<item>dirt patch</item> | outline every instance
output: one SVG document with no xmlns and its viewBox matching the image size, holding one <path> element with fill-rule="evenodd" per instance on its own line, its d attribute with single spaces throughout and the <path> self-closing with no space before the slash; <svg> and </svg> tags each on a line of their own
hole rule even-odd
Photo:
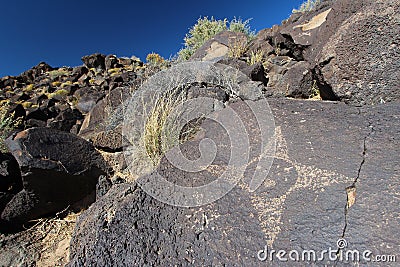
<svg viewBox="0 0 400 267">
<path fill-rule="evenodd" d="M 14 234 L 0 234 L 0 266 L 37 266 L 41 267 L 56 266 L 65 266 L 69 260 L 69 245 L 76 221 L 80 213 L 70 213 L 61 219 L 59 216 L 37 220 L 35 225 L 24 231 Z"/>
</svg>

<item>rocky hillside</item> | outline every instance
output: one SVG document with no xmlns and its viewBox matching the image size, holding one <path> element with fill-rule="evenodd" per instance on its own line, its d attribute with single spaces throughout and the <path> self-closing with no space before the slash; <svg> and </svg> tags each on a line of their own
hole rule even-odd
<svg viewBox="0 0 400 267">
<path fill-rule="evenodd" d="M 321 251 L 331 248 L 346 256 L 346 250 L 371 251 L 372 256 L 358 260 L 363 264 L 371 264 L 368 259 L 377 260 L 380 255 L 400 257 L 399 209 L 400 175 L 399 171 L 400 61 L 400 2 L 396 0 L 361 1 L 325 0 L 311 11 L 295 13 L 281 24 L 261 31 L 252 39 L 242 32 L 220 31 L 194 52 L 188 61 L 166 61 L 153 54 L 145 64 L 137 58 L 119 58 L 113 55 L 94 54 L 82 57 L 83 66 L 54 68 L 43 62 L 16 77 L 2 77 L 0 81 L 2 151 L 0 155 L 0 266 L 48 266 L 59 264 L 73 266 L 156 266 L 183 265 L 206 266 L 215 265 L 244 266 L 282 266 L 279 258 L 271 259 L 266 248 L 272 250 Z M 326 257 L 322 259 L 288 260 L 288 266 L 296 266 L 301 262 L 323 265 L 348 266 L 347 260 Z M 180 106 L 178 115 L 172 111 Z"/>
</svg>

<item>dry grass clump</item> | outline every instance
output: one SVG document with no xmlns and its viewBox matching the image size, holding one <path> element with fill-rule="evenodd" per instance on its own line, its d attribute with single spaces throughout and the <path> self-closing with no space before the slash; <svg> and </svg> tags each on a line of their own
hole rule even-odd
<svg viewBox="0 0 400 267">
<path fill-rule="evenodd" d="M 0 103 L 0 151 L 3 152 L 7 152 L 7 149 L 4 142 L 7 137 L 8 137 L 10 133 L 20 126 L 22 123 L 22 118 L 20 118 L 14 119 L 14 117 L 15 113 L 8 114 L 9 101 L 5 101 Z"/>
<path fill-rule="evenodd" d="M 250 55 L 247 60 L 248 65 L 253 65 L 259 62 L 263 62 L 264 60 L 264 51 L 262 50 L 258 50 L 256 51 L 251 51 Z"/>
<path fill-rule="evenodd" d="M 162 65 L 165 61 L 165 59 L 161 56 L 158 54 L 153 52 L 153 53 L 148 54 L 146 57 L 146 61 L 151 64 L 158 65 Z"/>
<path fill-rule="evenodd" d="M 312 85 L 311 88 L 311 93 L 309 97 L 309 99 L 314 100 L 322 100 L 320 93 L 320 90 L 317 85 L 317 81 L 315 80 L 314 80 Z"/>
<path fill-rule="evenodd" d="M 169 120 L 169 117 L 179 105 L 183 104 L 186 98 L 185 92 L 179 88 L 173 88 L 162 93 L 154 100 L 153 105 L 146 117 L 147 118 L 144 129 L 143 138 L 143 142 L 147 156 L 151 159 L 154 165 L 157 165 L 162 156 L 171 148 L 178 143 L 179 131 L 177 124 Z"/>
<path fill-rule="evenodd" d="M 235 58 L 241 58 L 246 52 L 248 48 L 248 40 L 238 39 L 229 45 L 228 50 L 228 57 Z"/>
<path fill-rule="evenodd" d="M 4 234 L 0 234 L 1 251 L 3 252 L 3 262 L 9 261 L 11 265 L 26 266 L 65 266 L 69 261 L 69 247 L 76 221 L 80 213 L 69 212 L 66 216 L 60 216 L 67 211 L 64 211 L 51 218 L 44 218 L 32 221 L 30 222 L 35 224 L 34 225 L 23 231 L 13 234 L 6 235 Z"/>
</svg>

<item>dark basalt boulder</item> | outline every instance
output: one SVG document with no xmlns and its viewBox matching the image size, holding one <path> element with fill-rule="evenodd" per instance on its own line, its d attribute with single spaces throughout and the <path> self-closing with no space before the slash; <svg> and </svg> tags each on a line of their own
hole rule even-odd
<svg viewBox="0 0 400 267">
<path fill-rule="evenodd" d="M 1 219 L 10 223 L 21 223 L 38 218 L 41 216 L 59 211 L 86 197 L 95 190 L 97 181 L 100 175 L 106 175 L 108 170 L 107 165 L 99 154 L 89 142 L 72 134 L 49 128 L 32 128 L 13 135 L 6 140 L 6 145 L 17 161 L 20 167 L 23 185 L 23 190 L 17 193 L 6 206 L 1 215 Z"/>
<path fill-rule="evenodd" d="M 106 56 L 102 54 L 97 53 L 95 54 L 94 54 L 82 57 L 82 61 L 88 69 L 89 68 L 93 68 L 98 69 L 105 70 L 105 60 Z"/>
<path fill-rule="evenodd" d="M 91 87 L 84 87 L 77 90 L 74 94 L 74 96 L 78 98 L 78 102 L 76 106 L 76 107 L 81 113 L 86 114 L 90 112 L 91 110 L 101 99 L 105 97 L 105 89 L 99 86 L 93 86 Z"/>
<path fill-rule="evenodd" d="M 240 70 L 245 74 L 253 81 L 258 81 L 262 82 L 265 86 L 268 84 L 268 79 L 266 78 L 265 71 L 263 64 L 260 62 L 259 62 Z"/>
<path fill-rule="evenodd" d="M 330 88 L 340 100 L 358 105 L 373 104 L 400 100 L 400 93 L 398 89 L 398 81 L 400 77 L 400 71 L 398 47 L 400 40 L 398 32 L 399 24 L 396 18 L 399 11 L 399 0 L 379 1 L 358 1 L 340 0 L 338 1 L 327 1 L 314 11 L 306 13 L 294 22 L 286 25 L 280 30 L 280 34 L 291 38 L 296 45 L 305 46 L 303 50 L 304 59 L 309 62 L 317 74 L 314 78 L 326 88 Z"/>
<path fill-rule="evenodd" d="M 83 116 L 79 110 L 64 106 L 60 111 L 56 117 L 47 121 L 47 126 L 58 130 L 63 131 L 69 132 L 72 128 L 76 124 L 78 120 L 83 120 Z"/>
<path fill-rule="evenodd" d="M 9 154 L 0 153 L 0 214 L 4 208 L 11 199 L 15 194 L 22 190 L 23 186 L 22 185 L 22 181 L 18 164 L 14 157 Z"/>
<path fill-rule="evenodd" d="M 5 192 L 0 192 L 0 212 L 2 212 L 8 203 L 14 196 L 15 195 Z M 1 221 L 0 223 L 0 228 L 1 226 Z"/>
<path fill-rule="evenodd" d="M 268 262 L 273 266 L 283 266 L 276 257 L 272 260 L 263 254 L 266 247 L 271 250 L 297 251 L 312 250 L 319 252 L 330 248 L 337 249 L 337 242 L 341 237 L 349 241 L 348 249 L 371 250 L 375 254 L 396 254 L 398 246 L 398 206 L 395 200 L 399 188 L 398 175 L 400 133 L 398 120 L 399 110 L 398 104 L 389 104 L 360 109 L 343 103 L 276 99 L 269 102 L 275 118 L 276 153 L 274 161 L 264 182 L 255 192 L 249 192 L 247 182 L 257 167 L 254 161 L 261 153 L 256 121 L 242 101 L 231 105 L 249 130 L 250 146 L 250 156 L 244 178 L 233 190 L 217 201 L 200 207 L 182 208 L 162 203 L 148 194 L 137 184 L 114 185 L 110 190 L 79 217 L 71 243 L 69 266 L 101 265 L 164 266 L 174 265 L 185 266 L 265 266 Z M 171 182 L 183 186 L 200 186 L 214 181 L 224 172 L 229 161 L 229 137 L 223 128 L 211 120 L 205 120 L 201 126 L 204 131 L 199 138 L 181 145 L 181 151 L 187 159 L 197 159 L 200 153 L 198 147 L 202 139 L 211 138 L 217 146 L 217 154 L 210 168 L 196 172 L 185 172 L 164 158 L 156 171 Z M 326 265 L 348 266 L 326 257 L 317 262 Z M 150 182 L 155 172 L 138 179 Z M 283 262 L 288 266 L 298 266 L 299 261 Z M 304 260 L 311 264 L 315 262 Z"/>
<path fill-rule="evenodd" d="M 318 89 L 323 100 L 339 100 L 356 105 L 370 105 L 400 100 L 400 92 L 397 85 L 400 77 L 398 45 L 400 41 L 398 33 L 399 24 L 396 19 L 399 9 L 399 0 L 379 1 L 324 0 L 313 11 L 296 13 L 279 25 L 275 25 L 269 29 L 261 30 L 250 44 L 246 56 L 250 58 L 252 54 L 261 53 L 268 80 L 266 96 L 286 96 L 300 98 L 308 98 L 312 87 Z M 275 61 L 284 57 L 289 58 L 290 64 L 281 64 L 289 60 Z"/>
<path fill-rule="evenodd" d="M 266 87 L 268 83 L 268 81 L 263 64 L 260 62 L 254 64 L 249 66 L 247 63 L 242 60 L 234 58 L 225 58 L 220 60 L 216 63 L 224 64 L 230 66 L 239 70 L 245 74 L 253 81 L 258 81 L 262 82 Z"/>
<path fill-rule="evenodd" d="M 105 64 L 106 70 L 107 70 L 118 67 L 119 66 L 118 62 L 118 58 L 116 56 L 112 55 L 107 55 L 105 59 Z"/>
<path fill-rule="evenodd" d="M 130 97 L 130 88 L 126 87 L 121 87 L 113 90 L 97 103 L 86 116 L 79 133 L 79 136 L 93 142 L 94 146 L 102 149 L 106 151 L 122 151 L 122 136 L 121 129 L 123 122 L 123 107 L 121 106 L 122 102 Z"/>
<path fill-rule="evenodd" d="M 33 83 L 38 81 L 37 79 L 47 72 L 53 70 L 54 70 L 54 68 L 44 62 L 40 62 L 38 65 L 26 71 L 19 76 L 22 80 L 23 82 L 28 83 Z"/>
<path fill-rule="evenodd" d="M 16 193 L 22 190 L 22 182 L 18 164 L 14 157 L 13 156 L 9 154 L 5 154 L 0 152 L 0 192 L 5 192 Z"/>
</svg>

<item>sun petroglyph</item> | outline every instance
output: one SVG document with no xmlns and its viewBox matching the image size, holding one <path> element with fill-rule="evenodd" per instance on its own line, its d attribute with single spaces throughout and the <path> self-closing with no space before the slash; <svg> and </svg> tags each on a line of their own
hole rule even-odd
<svg viewBox="0 0 400 267">
<path fill-rule="evenodd" d="M 275 159 L 283 160 L 292 165 L 295 169 L 297 173 L 297 178 L 295 183 L 289 187 L 287 191 L 283 195 L 271 198 L 270 192 L 273 191 L 273 187 L 271 190 L 262 192 L 257 192 L 251 196 L 252 203 L 258 213 L 260 224 L 265 235 L 269 246 L 272 246 L 277 236 L 281 230 L 282 222 L 281 220 L 284 209 L 285 202 L 290 194 L 297 190 L 302 190 L 306 189 L 311 190 L 318 194 L 318 191 L 322 191 L 327 187 L 334 184 L 343 184 L 351 182 L 352 178 L 339 174 L 333 171 L 325 170 L 312 166 L 307 166 L 292 160 L 290 160 L 287 145 L 281 131 L 281 127 L 277 126 L 275 131 L 276 145 L 277 145 Z M 268 177 L 267 179 L 273 180 L 275 177 Z M 270 183 L 264 186 L 269 187 Z M 280 181 L 275 181 L 277 185 Z"/>
</svg>

